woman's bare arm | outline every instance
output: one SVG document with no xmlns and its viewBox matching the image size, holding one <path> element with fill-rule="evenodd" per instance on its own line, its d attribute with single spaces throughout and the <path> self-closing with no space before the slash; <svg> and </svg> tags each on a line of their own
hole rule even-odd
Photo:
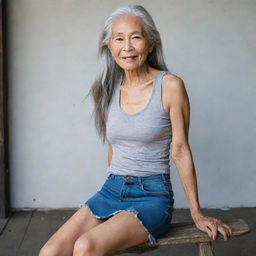
<svg viewBox="0 0 256 256">
<path fill-rule="evenodd" d="M 176 166 L 189 204 L 191 215 L 197 227 L 201 230 L 206 232 L 214 241 L 217 237 L 218 230 L 223 236 L 224 240 L 228 240 L 228 236 L 232 234 L 230 227 L 217 218 L 209 217 L 202 214 L 199 202 L 196 172 L 194 166 L 192 153 L 189 144 L 189 133 L 190 111 L 190 104 L 183 80 L 172 74 L 164 75 L 163 84 L 164 99 L 168 102 L 169 111 L 172 127 L 172 132 L 171 155 Z"/>
</svg>

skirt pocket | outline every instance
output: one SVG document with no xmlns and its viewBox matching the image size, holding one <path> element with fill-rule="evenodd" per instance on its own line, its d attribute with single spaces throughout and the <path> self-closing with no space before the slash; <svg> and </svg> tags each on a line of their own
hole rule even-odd
<svg viewBox="0 0 256 256">
<path fill-rule="evenodd" d="M 141 185 L 142 191 L 149 194 L 161 194 L 161 195 L 165 194 L 169 195 L 169 193 L 168 189 L 164 183 L 164 181 L 160 180 L 153 180 L 155 181 L 149 180 L 151 181 L 144 181 Z"/>
</svg>

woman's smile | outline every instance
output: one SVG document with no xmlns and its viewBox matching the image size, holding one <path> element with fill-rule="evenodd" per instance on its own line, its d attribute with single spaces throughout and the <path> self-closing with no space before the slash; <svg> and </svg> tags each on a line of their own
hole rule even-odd
<svg viewBox="0 0 256 256">
<path fill-rule="evenodd" d="M 125 57 L 122 57 L 122 58 L 124 61 L 130 63 L 128 62 L 132 62 L 136 61 L 137 57 L 138 56 L 129 56 Z"/>
</svg>

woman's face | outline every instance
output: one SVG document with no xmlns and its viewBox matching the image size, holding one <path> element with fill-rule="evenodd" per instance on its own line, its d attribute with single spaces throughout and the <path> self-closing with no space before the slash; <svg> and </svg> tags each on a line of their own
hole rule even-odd
<svg viewBox="0 0 256 256">
<path fill-rule="evenodd" d="M 112 27 L 112 33 L 108 47 L 113 57 L 116 62 L 122 69 L 127 70 L 134 70 L 140 68 L 145 62 L 147 58 L 148 53 L 152 51 L 153 47 L 154 46 L 150 46 L 142 27 L 142 22 L 140 18 L 132 15 L 127 14 L 119 17 L 113 22 Z"/>
</svg>

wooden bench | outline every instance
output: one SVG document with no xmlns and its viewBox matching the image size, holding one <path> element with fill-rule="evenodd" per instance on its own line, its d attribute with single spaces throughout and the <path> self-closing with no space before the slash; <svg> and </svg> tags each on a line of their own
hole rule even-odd
<svg viewBox="0 0 256 256">
<path fill-rule="evenodd" d="M 170 230 L 163 235 L 157 239 L 157 245 L 150 245 L 146 242 L 139 245 L 134 246 L 124 250 L 117 251 L 112 255 L 116 255 L 124 253 L 142 253 L 154 250 L 158 248 L 159 246 L 164 245 L 180 244 L 189 243 L 196 243 L 198 250 L 198 256 L 214 256 L 214 252 L 212 246 L 214 241 L 210 239 L 207 234 L 199 230 L 195 227 L 194 223 L 188 222 L 182 223 L 175 223 L 171 224 Z M 245 222 L 243 219 L 234 219 L 236 220 L 222 221 L 229 225 L 233 231 L 233 235 L 230 239 L 237 238 L 235 237 L 249 232 L 250 230 L 249 226 Z M 224 239 L 220 234 L 216 240 L 220 239 Z"/>
</svg>

